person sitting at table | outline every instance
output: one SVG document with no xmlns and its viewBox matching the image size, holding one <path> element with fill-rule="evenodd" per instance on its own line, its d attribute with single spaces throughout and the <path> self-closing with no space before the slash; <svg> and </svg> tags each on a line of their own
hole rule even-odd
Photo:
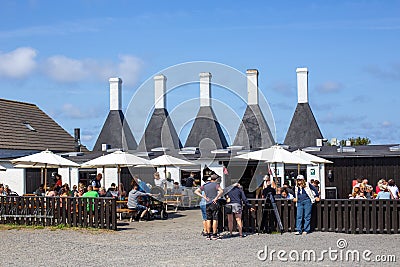
<svg viewBox="0 0 400 267">
<path fill-rule="evenodd" d="M 61 195 L 63 193 L 65 194 L 66 191 L 69 197 L 70 193 L 70 189 L 68 184 L 66 183 L 63 185 L 62 186 L 58 192 L 58 195 Z"/>
<path fill-rule="evenodd" d="M 174 182 L 173 189 L 172 187 L 171 194 L 173 195 L 177 195 L 182 194 L 182 189 L 178 182 Z"/>
<path fill-rule="evenodd" d="M 106 195 L 106 197 L 110 197 L 117 198 L 119 197 L 119 192 L 116 188 L 116 184 L 115 183 L 111 183 L 111 185 L 108 189 Z"/>
<path fill-rule="evenodd" d="M 140 221 L 144 221 L 144 217 L 147 213 L 149 209 L 146 207 L 138 203 L 138 197 L 143 196 L 156 196 L 156 195 L 149 193 L 144 193 L 138 190 L 139 188 L 137 183 L 129 193 L 128 196 L 128 201 L 127 203 L 128 209 L 135 210 L 138 212 L 138 216 Z"/>
<path fill-rule="evenodd" d="M 79 186 L 77 193 L 74 194 L 74 197 L 82 197 L 85 192 L 85 187 L 81 186 Z"/>
<path fill-rule="evenodd" d="M 118 190 L 118 195 L 122 201 L 123 200 L 126 198 L 127 192 L 125 190 L 123 183 L 119 183 Z"/>
<path fill-rule="evenodd" d="M 91 185 L 90 184 L 87 188 L 87 192 L 83 194 L 84 195 L 81 197 L 87 198 L 95 198 L 99 197 L 99 195 L 97 191 L 95 191 L 93 186 Z"/>
<path fill-rule="evenodd" d="M 281 192 L 281 199 L 292 199 L 295 197 L 291 194 L 290 194 L 286 188 L 283 188 Z"/>
<path fill-rule="evenodd" d="M 46 192 L 46 196 L 51 197 L 57 196 L 57 190 L 56 192 L 57 186 L 58 185 L 56 185 L 52 186 L 49 190 L 49 191 Z"/>
<path fill-rule="evenodd" d="M 4 191 L 4 187 L 3 184 L 0 184 L 0 196 L 6 196 L 7 195 L 5 189 Z"/>
<path fill-rule="evenodd" d="M 78 193 L 78 189 L 77 185 L 73 185 L 72 189 L 70 193 L 70 196 L 75 197 L 76 197 L 76 196 Z"/>
<path fill-rule="evenodd" d="M 44 184 L 40 184 L 39 188 L 35 190 L 34 194 L 37 196 L 43 196 L 45 195 Z"/>
<path fill-rule="evenodd" d="M 106 193 L 107 193 L 104 187 L 100 187 L 98 194 L 99 194 L 99 197 L 106 197 Z"/>
</svg>

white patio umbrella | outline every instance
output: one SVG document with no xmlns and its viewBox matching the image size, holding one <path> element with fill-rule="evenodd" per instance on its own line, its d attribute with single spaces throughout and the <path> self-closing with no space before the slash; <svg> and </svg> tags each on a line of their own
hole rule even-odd
<svg viewBox="0 0 400 267">
<path fill-rule="evenodd" d="M 4 167 L 0 165 L 0 171 L 5 171 L 8 170 Z"/>
<path fill-rule="evenodd" d="M 250 160 L 266 161 L 264 162 L 275 164 L 275 171 L 277 163 L 292 164 L 299 164 L 304 165 L 313 164 L 309 161 L 305 160 L 286 150 L 280 146 L 274 145 L 269 148 L 251 152 L 244 154 L 235 156 L 235 158 Z M 274 175 L 276 176 L 276 170 Z M 276 179 L 278 177 L 273 177 Z"/>
<path fill-rule="evenodd" d="M 303 159 L 311 162 L 314 163 L 318 164 L 319 163 L 333 163 L 333 162 L 317 156 L 311 154 L 303 151 L 301 150 L 297 150 L 292 152 L 292 154 L 294 154 L 299 157 Z"/>
<path fill-rule="evenodd" d="M 310 154 L 299 149 L 297 150 L 292 152 L 292 154 L 294 154 L 299 157 L 305 160 L 309 161 L 314 164 L 312 165 L 318 165 L 318 167 L 320 163 L 334 163 L 330 161 L 320 157 Z M 298 174 L 300 170 L 300 166 L 298 166 Z"/>
<path fill-rule="evenodd" d="M 75 167 L 79 167 L 80 165 L 72 161 L 55 154 L 52 151 L 46 150 L 45 151 L 11 160 L 12 163 L 18 168 L 39 168 L 44 169 L 44 183 L 45 189 L 47 186 L 47 168 Z M 42 180 L 43 178 L 43 170 L 42 172 Z"/>
<path fill-rule="evenodd" d="M 234 157 L 241 159 L 253 160 L 264 161 L 270 163 L 275 163 L 298 164 L 311 164 L 311 162 L 303 159 L 297 156 L 286 150 L 280 146 L 274 145 L 269 148 L 251 152 L 240 155 Z"/>
<path fill-rule="evenodd" d="M 194 164 L 188 161 L 184 160 L 168 155 L 164 155 L 160 156 L 151 160 L 150 161 L 153 166 L 162 167 L 164 167 L 165 177 L 166 177 L 167 172 L 166 167 L 169 166 L 187 166 L 194 165 Z"/>
<path fill-rule="evenodd" d="M 120 179 L 121 167 L 127 167 L 139 165 L 152 165 L 149 160 L 141 158 L 130 153 L 121 151 L 115 151 L 115 152 L 105 155 L 99 157 L 91 160 L 82 164 L 81 167 L 84 168 L 117 168 L 118 172 L 118 184 L 120 183 Z"/>
</svg>

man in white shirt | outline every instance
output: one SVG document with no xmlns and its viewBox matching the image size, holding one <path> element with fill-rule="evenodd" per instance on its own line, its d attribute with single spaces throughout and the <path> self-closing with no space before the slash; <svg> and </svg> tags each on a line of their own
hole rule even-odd
<svg viewBox="0 0 400 267">
<path fill-rule="evenodd" d="M 388 189 L 390 190 L 391 194 L 394 199 L 399 199 L 399 190 L 393 179 L 390 179 L 388 182 Z"/>
<path fill-rule="evenodd" d="M 161 179 L 160 176 L 159 172 L 155 172 L 153 176 L 154 176 L 154 182 L 155 186 L 159 186 L 160 187 L 165 191 L 166 191 L 166 181 L 165 179 Z"/>
</svg>

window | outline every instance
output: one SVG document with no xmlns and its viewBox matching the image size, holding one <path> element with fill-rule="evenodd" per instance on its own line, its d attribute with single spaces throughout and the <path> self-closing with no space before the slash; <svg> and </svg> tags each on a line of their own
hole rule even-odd
<svg viewBox="0 0 400 267">
<path fill-rule="evenodd" d="M 23 123 L 27 129 L 29 129 L 31 131 L 36 131 L 36 129 L 31 126 L 29 122 L 23 122 Z"/>
</svg>

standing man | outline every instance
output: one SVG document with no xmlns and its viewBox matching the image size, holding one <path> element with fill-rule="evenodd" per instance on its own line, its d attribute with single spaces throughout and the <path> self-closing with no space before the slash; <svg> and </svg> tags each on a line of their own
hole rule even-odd
<svg viewBox="0 0 400 267">
<path fill-rule="evenodd" d="M 195 176 L 194 178 L 195 174 L 192 172 L 191 172 L 189 177 L 186 180 L 185 187 L 190 188 L 194 187 L 195 185 L 196 187 L 195 182 Z"/>
<path fill-rule="evenodd" d="M 230 232 L 229 236 L 231 237 L 232 236 L 233 228 L 233 219 L 234 215 L 236 220 L 239 233 L 239 237 L 243 237 L 247 236 L 242 232 L 242 214 L 243 204 L 244 204 L 251 210 L 249 211 L 254 211 L 254 210 L 248 201 L 240 184 L 237 183 L 226 195 L 227 201 L 226 208 L 227 206 L 228 224 L 229 232 Z"/>
<path fill-rule="evenodd" d="M 218 178 L 217 174 L 213 174 L 209 179 L 211 180 L 196 190 L 194 193 L 202 198 L 206 200 L 206 214 L 207 218 L 206 229 L 207 239 L 210 240 L 210 239 L 214 240 L 218 239 L 217 233 L 218 221 L 218 216 L 220 207 L 218 201 L 219 198 L 223 195 L 223 191 L 219 184 L 216 182 Z M 202 196 L 202 190 L 205 193 Z M 210 234 L 212 230 L 212 235 Z"/>
<path fill-rule="evenodd" d="M 166 180 L 160 177 L 160 173 L 159 172 L 155 172 L 153 175 L 154 178 L 154 182 L 155 186 L 161 187 L 164 191 L 166 191 L 166 187 L 167 183 Z"/>
<path fill-rule="evenodd" d="M 99 191 L 99 190 L 101 187 L 101 182 L 100 182 L 102 178 L 102 174 L 100 173 L 98 173 L 96 177 L 97 178 L 93 180 L 91 185 L 92 185 L 94 191 Z"/>
</svg>

